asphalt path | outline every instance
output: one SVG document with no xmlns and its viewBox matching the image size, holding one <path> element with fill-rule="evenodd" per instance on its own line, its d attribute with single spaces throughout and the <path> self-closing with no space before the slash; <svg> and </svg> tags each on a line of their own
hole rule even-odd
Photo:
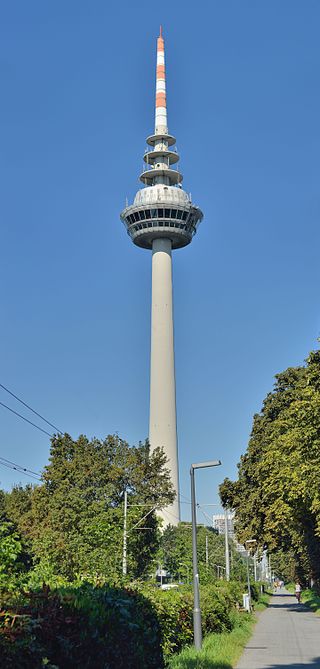
<svg viewBox="0 0 320 669">
<path fill-rule="evenodd" d="M 284 590 L 271 597 L 269 607 L 260 615 L 252 636 L 246 647 L 236 669 L 276 669 L 280 667 L 287 667 L 293 669 L 300 669 L 308 667 L 312 669 L 320 669 L 320 618 L 302 604 L 298 604 L 295 597 Z"/>
</svg>

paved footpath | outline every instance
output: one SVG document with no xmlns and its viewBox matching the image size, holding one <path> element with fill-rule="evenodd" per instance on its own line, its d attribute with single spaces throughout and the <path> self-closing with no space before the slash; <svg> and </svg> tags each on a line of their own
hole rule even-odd
<svg viewBox="0 0 320 669">
<path fill-rule="evenodd" d="M 298 604 L 294 596 L 283 590 L 271 597 L 269 607 L 260 615 L 253 634 L 245 649 L 236 669 L 276 669 L 280 667 L 288 667 L 292 669 L 320 669 L 320 618 L 302 604 Z"/>
</svg>

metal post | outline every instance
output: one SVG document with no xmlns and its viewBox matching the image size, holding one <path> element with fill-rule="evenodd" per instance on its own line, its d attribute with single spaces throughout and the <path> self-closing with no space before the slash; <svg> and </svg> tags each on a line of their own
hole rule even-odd
<svg viewBox="0 0 320 669">
<path fill-rule="evenodd" d="M 208 534 L 206 534 L 205 541 L 205 545 L 206 563 L 206 569 L 208 570 L 209 559 L 208 542 Z"/>
<path fill-rule="evenodd" d="M 191 500 L 192 522 L 192 543 L 193 565 L 193 579 L 194 601 L 193 617 L 194 635 L 194 644 L 196 649 L 200 650 L 202 646 L 201 610 L 200 609 L 199 580 L 197 553 L 197 538 L 196 515 L 195 485 L 194 473 L 194 469 L 192 466 L 190 470 L 191 486 Z"/>
<path fill-rule="evenodd" d="M 272 577 L 271 560 L 271 555 L 269 555 L 269 569 L 268 567 L 269 575 L 269 581 L 271 587 L 272 584 Z"/>
<path fill-rule="evenodd" d="M 230 566 L 229 551 L 228 530 L 228 517 L 227 510 L 225 510 L 225 555 L 226 575 L 226 580 L 229 581 L 230 579 Z"/>
<path fill-rule="evenodd" d="M 257 578 L 257 553 L 255 552 L 253 557 L 254 563 L 254 579 L 256 583 L 258 579 Z"/>
<path fill-rule="evenodd" d="M 125 490 L 124 493 L 124 512 L 123 533 L 123 552 L 122 567 L 122 571 L 123 575 L 127 575 L 127 490 Z"/>
<path fill-rule="evenodd" d="M 247 549 L 247 581 L 248 595 L 249 611 L 251 611 L 251 593 L 250 584 L 249 565 L 249 552 Z"/>
</svg>

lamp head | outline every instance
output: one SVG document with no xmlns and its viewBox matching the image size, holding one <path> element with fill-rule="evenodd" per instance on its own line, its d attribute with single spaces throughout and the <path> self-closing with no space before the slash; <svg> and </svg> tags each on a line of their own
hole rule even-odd
<svg viewBox="0 0 320 669">
<path fill-rule="evenodd" d="M 199 463 L 191 464 L 191 468 L 192 470 L 200 468 L 208 468 L 212 467 L 219 466 L 222 464 L 220 460 L 214 460 L 210 461 L 202 462 Z"/>
</svg>

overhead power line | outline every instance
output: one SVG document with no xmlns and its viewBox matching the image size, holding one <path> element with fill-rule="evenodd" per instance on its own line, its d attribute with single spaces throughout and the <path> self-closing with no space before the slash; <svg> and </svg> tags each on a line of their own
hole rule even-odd
<svg viewBox="0 0 320 669">
<path fill-rule="evenodd" d="M 2 406 L 14 414 L 19 417 L 26 422 L 30 424 L 40 431 L 46 434 L 50 437 L 54 436 L 48 432 L 28 419 L 2 402 L 0 402 L 1 407 Z"/>
<path fill-rule="evenodd" d="M 26 475 L 27 476 L 36 480 L 39 481 L 41 480 L 40 474 L 37 473 L 32 471 L 27 468 L 10 461 L 0 456 L 0 466 L 2 466 Z"/>
<path fill-rule="evenodd" d="M 30 473 L 40 478 L 41 478 L 41 474 L 40 473 L 29 469 L 23 466 L 11 461 L 7 459 L 2 456 L 0 456 L 0 460 L 2 460 L 7 463 L 14 466 L 24 470 L 25 471 Z"/>
<path fill-rule="evenodd" d="M 190 498 L 181 493 L 179 494 L 180 500 L 181 501 L 183 500 L 180 498 L 183 498 L 186 502 L 191 503 L 191 502 Z"/>
<path fill-rule="evenodd" d="M 56 431 L 57 432 L 63 435 L 63 431 L 58 428 L 39 413 L 15 394 L 6 387 L 1 383 L 0 382 L 0 387 L 3 389 L 13 397 L 27 408 Z"/>
</svg>

